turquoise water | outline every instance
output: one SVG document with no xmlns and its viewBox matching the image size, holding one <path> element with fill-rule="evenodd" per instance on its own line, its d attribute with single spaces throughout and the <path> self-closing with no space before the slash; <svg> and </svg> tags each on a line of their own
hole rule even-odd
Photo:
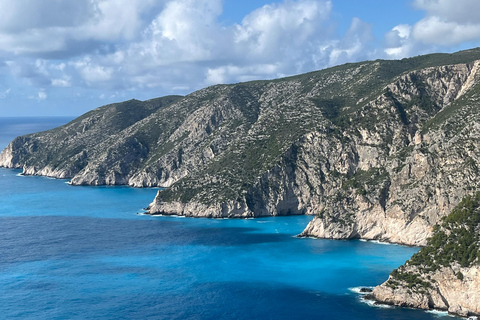
<svg viewBox="0 0 480 320">
<path fill-rule="evenodd" d="M 379 284 L 385 280 L 392 269 L 399 266 L 415 252 L 416 248 L 357 241 L 336 241 L 295 238 L 312 217 L 287 217 L 241 220 L 218 220 L 147 216 L 140 214 L 153 198 L 157 190 L 119 187 L 76 187 L 67 185 L 66 181 L 37 177 L 21 177 L 18 170 L 0 169 L 0 319 L 370 319 L 440 319 L 440 315 L 410 309 L 372 307 L 362 302 L 352 288 Z"/>
</svg>

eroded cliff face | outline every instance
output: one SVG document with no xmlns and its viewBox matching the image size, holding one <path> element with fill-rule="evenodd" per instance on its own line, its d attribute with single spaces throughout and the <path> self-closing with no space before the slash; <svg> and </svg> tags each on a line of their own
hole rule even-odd
<svg viewBox="0 0 480 320">
<path fill-rule="evenodd" d="M 235 194 L 233 199 L 217 199 L 200 192 L 187 201 L 164 199 L 161 191 L 149 209 L 152 214 L 176 214 L 192 216 L 225 217 L 247 217 L 273 215 L 308 214 L 316 215 L 301 235 L 336 239 L 357 238 L 374 239 L 411 245 L 425 245 L 434 225 L 444 216 L 467 194 L 478 188 L 478 179 L 480 124 L 477 115 L 479 72 L 479 61 L 473 63 L 418 70 L 404 74 L 385 87 L 382 94 L 345 118 L 347 124 L 340 133 L 327 126 L 319 126 L 315 131 L 304 134 L 287 149 L 275 165 L 256 178 L 249 187 Z M 197 187 L 192 183 L 185 189 Z M 206 192 L 213 189 L 207 185 Z"/>
<path fill-rule="evenodd" d="M 452 314 L 458 315 L 464 317 L 480 315 L 480 267 L 476 266 L 468 268 L 463 268 L 458 265 L 451 267 L 444 267 L 437 271 L 427 275 L 432 284 L 420 292 L 410 289 L 408 285 L 404 286 L 394 287 L 385 284 L 378 286 L 374 289 L 371 297 L 380 303 L 405 307 L 428 310 L 433 309 L 447 311 Z M 457 274 L 462 274 L 462 279 L 457 278 Z M 419 272 L 413 270 L 411 272 Z"/>
<path fill-rule="evenodd" d="M 355 238 L 375 239 L 422 246 L 436 224 L 465 195 L 478 189 L 479 145 L 480 123 L 478 118 L 480 49 L 449 55 L 437 55 L 394 61 L 375 61 L 350 64 L 289 78 L 209 87 L 183 97 L 166 97 L 143 102 L 134 100 L 99 108 L 57 129 L 17 138 L 0 155 L 0 167 L 23 168 L 23 174 L 67 178 L 75 185 L 128 185 L 136 187 L 165 187 L 149 206 L 149 213 L 212 217 L 251 217 L 277 215 L 310 214 L 316 216 L 301 235 L 336 239 Z"/>
<path fill-rule="evenodd" d="M 480 192 L 466 197 L 434 228 L 432 237 L 427 240 L 427 244 L 407 262 L 391 273 L 387 281 L 375 288 L 369 298 L 381 303 L 413 308 L 446 310 L 450 313 L 466 317 L 480 314 Z"/>
<path fill-rule="evenodd" d="M 371 181 L 356 179 L 356 191 L 345 187 L 341 196 L 346 198 L 341 205 L 330 206 L 310 222 L 302 235 L 337 239 L 359 237 L 369 239 L 375 239 L 411 245 L 425 245 L 427 238 L 431 235 L 432 227 L 456 205 L 467 194 L 478 189 L 478 171 L 479 155 L 477 145 L 480 137 L 479 124 L 477 116 L 479 66 L 478 62 L 471 66 L 454 66 L 451 70 L 447 67 L 417 71 L 407 74 L 388 87 L 393 94 L 381 97 L 372 103 L 373 108 L 385 109 L 397 105 L 400 99 L 412 101 L 418 94 L 418 88 L 409 80 L 422 81 L 424 90 L 431 93 L 431 105 L 421 110 L 416 104 L 409 110 L 405 108 L 403 126 L 392 120 L 359 130 L 360 136 L 352 137 L 354 153 L 358 158 L 351 158 L 355 166 L 353 177 L 367 174 L 373 176 L 375 170 L 384 172 L 379 178 Z M 435 109 L 441 110 L 432 117 L 428 117 L 428 112 L 434 112 Z M 438 123 L 445 113 L 449 113 L 449 118 Z M 347 229 L 340 224 L 348 225 Z"/>
<path fill-rule="evenodd" d="M 203 196 L 212 196 L 208 201 L 166 201 L 162 198 L 163 192 L 159 192 L 157 196 L 148 209 L 151 214 L 170 214 L 200 217 L 252 217 L 286 215 L 316 214 L 325 205 L 322 201 L 325 197 L 332 196 L 332 189 L 324 190 L 325 185 L 337 185 L 336 177 L 327 174 L 331 171 L 329 162 L 321 162 L 317 160 L 330 158 L 338 160 L 344 150 L 340 141 L 327 138 L 328 133 L 313 132 L 302 137 L 285 152 L 280 161 L 256 180 L 253 185 L 244 190 L 236 199 L 228 200 L 215 198 L 216 194 L 199 194 Z"/>
</svg>

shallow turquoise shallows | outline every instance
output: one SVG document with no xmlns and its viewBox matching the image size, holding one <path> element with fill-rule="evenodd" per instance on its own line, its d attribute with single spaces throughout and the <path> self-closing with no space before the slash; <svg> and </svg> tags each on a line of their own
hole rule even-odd
<svg viewBox="0 0 480 320">
<path fill-rule="evenodd" d="M 386 280 L 388 274 L 411 256 L 417 248 L 358 241 L 336 241 L 296 238 L 311 218 L 303 216 L 237 220 L 218 220 L 147 216 L 140 214 L 156 194 L 156 189 L 135 189 L 123 187 L 71 187 L 63 180 L 19 176 L 19 170 L 0 169 L 0 319 L 369 319 L 439 319 L 447 316 L 423 311 L 395 308 L 373 307 L 363 302 L 354 291 L 358 286 L 373 286 Z M 15 133 L 7 128 L 13 124 L 6 119 L 0 119 L 0 142 L 3 148 L 12 136 L 34 130 L 33 119 L 23 132 L 20 119 L 15 119 Z M 48 125 L 56 125 L 65 120 L 53 119 Z M 45 119 L 41 119 L 40 128 L 45 129 Z"/>
</svg>

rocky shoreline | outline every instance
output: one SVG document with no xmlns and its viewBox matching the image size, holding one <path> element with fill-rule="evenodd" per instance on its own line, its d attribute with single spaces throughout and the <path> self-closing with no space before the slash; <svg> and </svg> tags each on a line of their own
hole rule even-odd
<svg viewBox="0 0 480 320">
<path fill-rule="evenodd" d="M 469 310 L 460 306 L 444 307 L 431 304 L 431 299 L 425 300 L 424 296 L 413 297 L 409 294 L 405 293 L 398 293 L 394 295 L 390 292 L 383 292 L 378 286 L 374 288 L 370 287 L 360 287 L 353 291 L 360 295 L 360 299 L 367 301 L 370 305 L 379 306 L 386 306 L 407 308 L 424 310 L 427 311 L 434 311 L 443 312 L 450 315 L 469 319 L 470 320 L 478 320 L 480 316 L 480 313 Z"/>
<path fill-rule="evenodd" d="M 148 214 L 217 218 L 244 218 L 306 214 L 314 216 L 300 236 L 334 239 L 365 239 L 426 247 L 436 228 L 464 197 L 480 190 L 480 49 L 473 49 L 449 55 L 437 54 L 394 61 L 368 61 L 345 65 L 287 78 L 208 87 L 183 97 L 171 96 L 145 101 L 131 100 L 98 108 L 59 128 L 15 138 L 0 154 L 0 167 L 23 168 L 23 174 L 71 179 L 71 185 L 127 185 L 135 187 L 163 187 L 146 210 Z M 473 290 L 457 299 L 447 288 L 454 288 L 457 293 L 470 283 L 478 284 L 471 265 L 461 264 L 461 271 L 452 263 L 434 261 L 435 268 L 416 264 L 417 269 L 398 275 L 401 279 L 390 279 L 371 293 L 379 299 L 393 304 L 444 309 L 460 314 L 478 313 L 479 301 Z M 419 303 L 407 303 L 409 291 Z"/>
</svg>

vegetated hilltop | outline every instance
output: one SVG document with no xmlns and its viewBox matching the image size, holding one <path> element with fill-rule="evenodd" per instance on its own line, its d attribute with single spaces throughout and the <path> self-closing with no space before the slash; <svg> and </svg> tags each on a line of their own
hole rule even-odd
<svg viewBox="0 0 480 320">
<path fill-rule="evenodd" d="M 382 303 L 425 309 L 436 309 L 445 310 L 458 315 L 465 316 L 480 315 L 480 192 L 475 195 L 465 197 L 449 215 L 443 218 L 441 223 L 435 226 L 433 236 L 427 241 L 427 246 L 423 248 L 401 267 L 393 271 L 385 283 L 375 288 L 371 297 Z"/>
<path fill-rule="evenodd" d="M 380 60 L 349 64 L 283 79 L 212 86 L 183 97 L 166 97 L 143 102 L 134 100 L 99 108 L 57 129 L 16 138 L 0 155 L 0 166 L 23 169 L 24 173 L 71 179 L 73 185 L 124 184 L 139 187 L 161 186 L 170 188 L 159 191 L 149 208 L 149 213 L 213 217 L 250 217 L 274 215 L 311 214 L 316 216 L 302 235 L 330 238 L 367 238 L 423 246 L 435 225 L 466 195 L 478 189 L 480 149 L 478 143 L 480 135 L 478 108 L 480 89 L 480 48 L 451 54 L 435 54 L 394 61 Z"/>
</svg>

